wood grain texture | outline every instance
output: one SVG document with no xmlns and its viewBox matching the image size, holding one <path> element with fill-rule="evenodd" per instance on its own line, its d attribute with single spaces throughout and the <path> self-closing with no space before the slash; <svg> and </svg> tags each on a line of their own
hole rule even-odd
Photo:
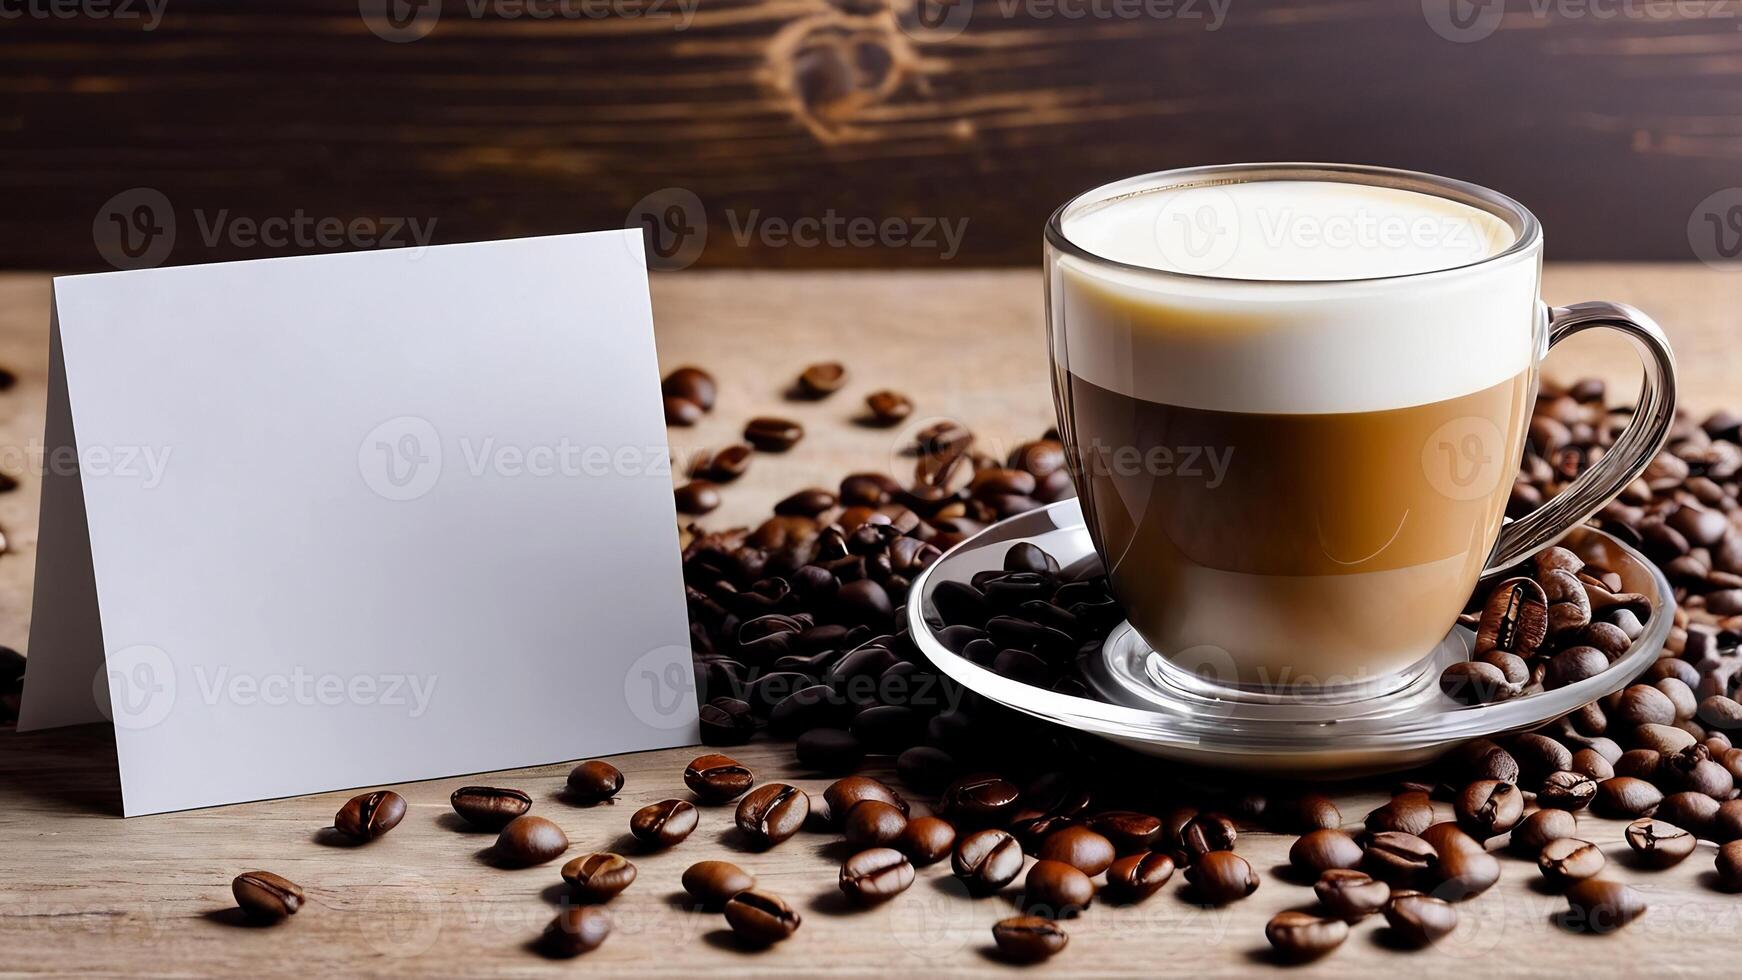
<svg viewBox="0 0 1742 980">
<path fill-rule="evenodd" d="M 541 0 L 415 0 L 408 9 L 436 14 L 421 40 L 392 44 L 368 30 L 357 0 L 292 0 L 270 4 L 172 0 L 153 30 L 143 20 L 23 17 L 0 24 L 0 182 L 9 203 L 0 267 L 99 268 L 112 197 L 137 187 L 163 191 L 178 229 L 170 263 L 294 253 L 306 246 L 250 243 L 236 220 L 414 218 L 441 243 L 625 225 L 648 194 L 672 187 L 693 192 L 706 225 L 704 267 L 925 267 L 1032 263 L 1042 220 L 1069 196 L 1109 179 L 1170 167 L 1245 160 L 1312 159 L 1377 163 L 1445 173 L 1503 189 L 1537 210 L 1550 227 L 1550 259 L 1688 259 L 1705 211 L 1726 218 L 1739 199 L 1707 204 L 1708 196 L 1742 182 L 1742 36 L 1737 3 L 1442 2 L 1504 14 L 1470 44 L 1446 39 L 1413 0 L 958 0 L 969 16 L 959 33 L 923 30 L 919 13 L 939 11 L 937 0 L 568 0 L 573 17 L 514 15 Z M 901 221 L 902 238 L 810 247 L 778 243 L 777 223 L 830 217 Z M 927 222 L 949 222 L 963 232 L 958 246 L 906 242 Z"/>
<path fill-rule="evenodd" d="M 445 802 L 454 787 L 481 782 L 522 787 L 582 850 L 624 848 L 628 815 L 642 803 L 685 794 L 679 775 L 692 750 L 641 753 L 615 759 L 629 780 L 619 803 L 583 810 L 558 800 L 566 765 L 397 786 L 412 806 L 400 828 L 366 847 L 330 847 L 322 833 L 347 794 L 330 794 L 169 815 L 120 820 L 112 742 L 105 731 L 0 735 L 0 972 L 189 975 L 285 974 L 344 976 L 643 972 L 663 976 L 780 974 L 849 976 L 954 971 L 996 976 L 1012 969 L 987 957 L 990 923 L 1011 913 L 1014 894 L 970 901 L 952 891 L 945 868 L 928 868 L 909 892 L 879 910 L 852 911 L 836 895 L 840 844 L 808 832 L 766 853 L 746 853 L 729 829 L 730 809 L 707 808 L 697 835 L 670 853 L 637 856 L 639 880 L 610 906 L 618 929 L 602 948 L 574 964 L 546 961 L 526 949 L 560 901 L 556 865 L 507 873 L 480 860 L 490 838 L 459 830 Z M 1051 422 L 1042 351 L 1038 274 L 1028 272 L 685 274 L 655 277 L 655 313 L 663 364 L 704 363 L 721 379 L 720 407 L 699 427 L 676 438 L 716 446 L 754 413 L 785 411 L 807 423 L 807 439 L 786 456 L 760 456 L 710 525 L 754 520 L 789 490 L 875 465 L 894 437 L 850 424 L 864 390 L 896 384 L 932 413 L 958 416 L 990 441 L 1027 439 Z M 1711 976 L 1734 943 L 1742 900 L 1710 887 L 1711 845 L 1669 872 L 1642 871 L 1627 865 L 1620 822 L 1581 816 L 1581 832 L 1605 846 L 1612 875 L 1638 886 L 1653 907 L 1646 917 L 1607 940 L 1569 933 L 1551 922 L 1565 902 L 1539 889 L 1530 863 L 1504 856 L 1501 885 L 1461 909 L 1461 929 L 1431 952 L 1407 955 L 1384 944 L 1377 923 L 1362 924 L 1342 950 L 1298 974 L 1386 978 L 1478 970 L 1484 975 Z M 1143 906 L 1098 906 L 1069 926 L 1071 946 L 1039 974 L 1246 976 L 1269 969 L 1261 928 L 1272 913 L 1310 903 L 1310 891 L 1275 876 L 1293 838 L 1254 831 L 1239 846 L 1265 877 L 1257 895 L 1228 909 L 1202 909 L 1180 898 L 1177 881 Z M 1737 281 L 1703 267 L 1550 266 L 1547 290 L 1552 303 L 1601 298 L 1634 303 L 1659 315 L 1677 346 L 1689 405 L 1742 404 L 1734 329 Z M 727 939 L 721 917 L 684 909 L 677 878 L 691 861 L 726 855 L 798 906 L 806 920 L 795 939 L 763 955 L 746 954 Z M 19 386 L 0 397 L 0 447 L 40 439 L 48 281 L 41 275 L 0 275 L 0 359 L 19 373 Z M 0 558 L 0 641 L 21 644 L 26 633 L 36 482 L 26 474 L 21 490 L 0 497 L 0 520 L 17 550 Z M 308 888 L 310 906 L 279 928 L 245 928 L 230 913 L 229 879 L 254 867 L 280 872 Z M 779 395 L 806 361 L 827 354 L 848 363 L 854 379 L 834 400 L 792 406 Z M 1636 377 L 1630 351 L 1596 342 L 1555 354 L 1555 373 Z M 766 779 L 820 791 L 827 781 L 795 768 L 788 745 L 763 741 L 734 752 Z M 1379 786 L 1330 786 L 1350 824 L 1383 799 Z"/>
</svg>

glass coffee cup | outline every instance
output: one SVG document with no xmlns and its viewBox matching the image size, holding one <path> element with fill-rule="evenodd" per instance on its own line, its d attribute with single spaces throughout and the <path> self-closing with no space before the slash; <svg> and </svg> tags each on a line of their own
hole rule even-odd
<svg viewBox="0 0 1742 980">
<path fill-rule="evenodd" d="M 1668 437 L 1675 395 L 1673 356 L 1658 326 L 1637 310 L 1601 302 L 1550 310 L 1540 299 L 1542 227 L 1524 207 L 1501 194 L 1451 179 L 1383 168 L 1316 164 L 1201 167 L 1146 175 L 1097 188 L 1061 206 L 1045 228 L 1048 331 L 1059 427 L 1090 532 L 1117 596 L 1167 681 L 1216 697 L 1352 701 L 1398 690 L 1419 677 L 1485 571 L 1514 564 L 1576 527 L 1639 475 Z M 1559 340 L 1598 325 L 1619 331 L 1637 346 L 1645 366 L 1642 392 L 1629 426 L 1571 486 L 1540 508 L 1506 522 L 1510 493 L 1526 444 L 1541 361 Z"/>
</svg>

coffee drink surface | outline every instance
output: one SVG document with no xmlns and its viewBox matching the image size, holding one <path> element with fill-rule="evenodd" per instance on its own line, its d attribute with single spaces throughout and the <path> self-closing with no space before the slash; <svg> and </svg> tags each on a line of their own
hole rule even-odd
<svg viewBox="0 0 1742 980">
<path fill-rule="evenodd" d="M 1267 180 L 1214 186 L 1166 187 L 1066 210 L 1062 232 L 1084 255 L 1061 253 L 1049 280 L 1059 413 L 1089 525 L 1134 627 L 1164 658 L 1227 685 L 1268 690 L 1355 686 L 1419 662 L 1448 631 L 1480 573 L 1500 526 L 1523 441 L 1543 334 L 1535 249 L 1504 254 L 1517 237 L 1502 218 L 1461 202 L 1400 188 L 1307 180 Z"/>
</svg>

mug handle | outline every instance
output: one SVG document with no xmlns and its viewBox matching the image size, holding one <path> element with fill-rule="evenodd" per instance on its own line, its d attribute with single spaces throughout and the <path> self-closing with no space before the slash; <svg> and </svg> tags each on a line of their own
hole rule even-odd
<svg viewBox="0 0 1742 980">
<path fill-rule="evenodd" d="M 1642 389 L 1631 422 L 1601 459 L 1540 508 L 1502 527 L 1484 577 L 1506 568 L 1559 540 L 1613 499 L 1645 469 L 1666 443 L 1675 414 L 1676 386 L 1674 356 L 1658 324 L 1639 310 L 1622 304 L 1587 302 L 1550 310 L 1549 348 L 1566 338 L 1591 328 L 1605 327 L 1619 331 L 1631 341 L 1640 354 L 1644 367 Z"/>
</svg>

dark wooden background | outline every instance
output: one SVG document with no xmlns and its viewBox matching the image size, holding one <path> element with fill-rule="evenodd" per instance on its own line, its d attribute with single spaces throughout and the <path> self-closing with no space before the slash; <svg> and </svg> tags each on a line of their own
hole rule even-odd
<svg viewBox="0 0 1742 980">
<path fill-rule="evenodd" d="M 0 268 L 104 269 L 104 210 L 118 193 L 142 186 L 163 192 L 178 227 L 171 264 L 300 252 L 202 234 L 219 218 L 417 218 L 442 242 L 622 226 L 645 194 L 674 186 L 695 194 L 709 229 L 701 267 L 959 266 L 1034 262 L 1044 215 L 1076 190 L 1129 173 L 1208 162 L 1269 159 L 1344 159 L 1425 169 L 1479 181 L 1515 194 L 1546 220 L 1551 259 L 1693 259 L 1688 223 L 1709 195 L 1742 182 L 1742 0 L 1632 0 L 1631 15 L 1598 18 L 1582 0 L 1510 0 L 1491 38 L 1456 44 L 1435 33 L 1423 11 L 1441 0 L 1218 0 L 1226 19 L 1212 32 L 1209 0 L 1189 0 L 1176 17 L 1045 17 L 1055 0 L 978 0 L 963 31 L 945 39 L 914 28 L 914 0 L 702 0 L 686 30 L 677 17 L 509 18 L 526 0 L 447 0 L 427 37 L 393 44 L 373 34 L 359 11 L 375 0 L 163 0 L 162 19 L 11 17 L 0 22 Z M 755 218 L 841 217 L 966 222 L 959 253 L 945 260 L 939 247 L 790 247 L 732 233 Z M 86 0 L 142 8 L 146 0 Z"/>
</svg>

